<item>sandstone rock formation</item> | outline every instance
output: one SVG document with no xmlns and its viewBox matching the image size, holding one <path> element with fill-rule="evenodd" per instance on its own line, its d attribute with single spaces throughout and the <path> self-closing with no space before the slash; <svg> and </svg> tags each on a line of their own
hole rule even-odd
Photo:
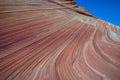
<svg viewBox="0 0 120 80">
<path fill-rule="evenodd" d="M 84 8 L 76 6 L 73 0 L 0 0 L 0 80 L 120 80 L 120 28 L 104 21 L 97 18 L 88 13 Z"/>
</svg>

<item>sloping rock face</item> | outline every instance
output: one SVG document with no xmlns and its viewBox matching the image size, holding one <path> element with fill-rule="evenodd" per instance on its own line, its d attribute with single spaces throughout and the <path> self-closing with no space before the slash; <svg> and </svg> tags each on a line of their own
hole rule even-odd
<svg viewBox="0 0 120 80">
<path fill-rule="evenodd" d="M 0 80 L 120 80 L 120 28 L 101 20 L 96 18 L 87 12 L 84 8 L 76 6 L 73 0 L 68 0 L 13 0 L 0 0 Z"/>
</svg>

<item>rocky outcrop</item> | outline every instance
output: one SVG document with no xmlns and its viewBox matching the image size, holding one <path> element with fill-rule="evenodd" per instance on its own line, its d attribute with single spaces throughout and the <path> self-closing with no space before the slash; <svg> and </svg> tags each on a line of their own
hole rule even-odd
<svg viewBox="0 0 120 80">
<path fill-rule="evenodd" d="M 74 1 L 70 0 L 29 0 L 2 0 L 0 3 L 0 80 L 120 80 L 120 28 L 109 23 L 94 17 L 83 8 L 75 5 Z"/>
</svg>

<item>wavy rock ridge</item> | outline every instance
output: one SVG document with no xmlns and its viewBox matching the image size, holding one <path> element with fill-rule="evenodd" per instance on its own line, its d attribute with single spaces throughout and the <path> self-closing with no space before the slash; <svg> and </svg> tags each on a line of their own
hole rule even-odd
<svg viewBox="0 0 120 80">
<path fill-rule="evenodd" d="M 96 18 L 87 12 L 84 8 L 76 6 L 73 0 L 1 0 L 0 3 L 0 80 L 120 80 L 120 28 L 104 21 Z"/>
</svg>

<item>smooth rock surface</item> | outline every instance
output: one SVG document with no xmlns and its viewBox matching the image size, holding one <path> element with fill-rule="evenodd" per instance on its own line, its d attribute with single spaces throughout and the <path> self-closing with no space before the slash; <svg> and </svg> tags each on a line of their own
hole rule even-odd
<svg viewBox="0 0 120 80">
<path fill-rule="evenodd" d="M 104 21 L 96 18 L 89 13 L 81 7 L 76 8 L 72 0 L 34 0 L 0 0 L 0 80 L 120 80 L 120 28 Z"/>
</svg>

